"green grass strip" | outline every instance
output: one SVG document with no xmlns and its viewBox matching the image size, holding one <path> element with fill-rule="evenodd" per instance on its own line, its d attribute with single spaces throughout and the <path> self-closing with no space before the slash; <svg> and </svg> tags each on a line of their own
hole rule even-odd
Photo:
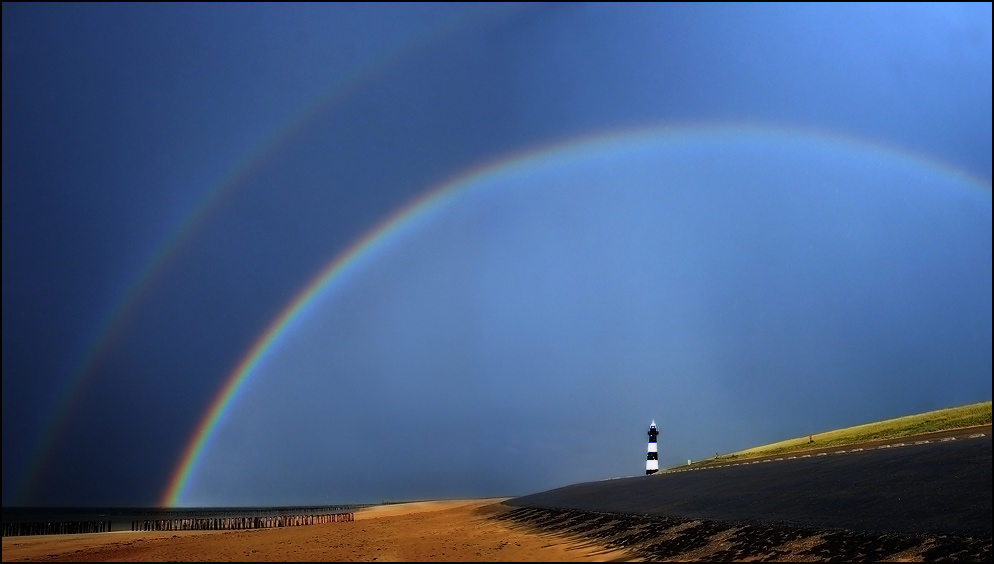
<svg viewBox="0 0 994 564">
<path fill-rule="evenodd" d="M 703 467 L 735 460 L 783 454 L 816 448 L 838 447 L 877 440 L 899 438 L 946 430 L 989 424 L 992 422 L 992 401 L 987 401 L 968 405 L 948 408 L 840 429 L 782 441 L 694 462 L 688 467 Z M 686 468 L 689 466 L 679 466 L 673 469 Z"/>
</svg>

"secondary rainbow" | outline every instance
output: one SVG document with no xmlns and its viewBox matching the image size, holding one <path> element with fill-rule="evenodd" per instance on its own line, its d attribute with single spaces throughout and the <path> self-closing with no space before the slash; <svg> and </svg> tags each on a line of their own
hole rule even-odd
<svg viewBox="0 0 994 564">
<path fill-rule="evenodd" d="M 27 502 L 37 470 L 43 466 L 56 437 L 68 418 L 74 400 L 97 369 L 101 361 L 133 317 L 148 291 L 165 273 L 168 267 L 197 232 L 199 228 L 226 199 L 237 193 L 237 188 L 282 147 L 324 111 L 355 92 L 370 80 L 386 71 L 420 46 L 429 44 L 480 20 L 499 17 L 504 13 L 514 13 L 518 8 L 502 9 L 451 21 L 407 43 L 399 45 L 375 58 L 308 104 L 296 111 L 287 122 L 277 128 L 236 163 L 221 180 L 208 189 L 130 281 L 96 328 L 96 332 L 86 345 L 82 357 L 72 368 L 67 382 L 56 394 L 46 425 L 42 429 L 18 481 L 17 496 L 22 502 Z"/>
<path fill-rule="evenodd" d="M 874 144 L 830 133 L 772 127 L 747 126 L 702 125 L 687 127 L 647 127 L 601 132 L 555 144 L 542 145 L 469 170 L 430 190 L 385 218 L 336 256 L 309 281 L 267 327 L 232 371 L 192 434 L 161 498 L 161 505 L 177 506 L 191 478 L 229 408 L 266 356 L 319 297 L 344 283 L 350 274 L 357 271 L 361 263 L 371 260 L 375 250 L 385 248 L 390 241 L 396 241 L 439 214 L 451 203 L 489 178 L 546 161 L 550 158 L 573 159 L 611 149 L 630 149 L 645 141 L 675 143 L 724 135 L 778 136 L 818 143 L 830 142 L 920 163 L 949 175 L 958 177 L 990 194 L 990 186 L 960 170 L 904 150 Z"/>
</svg>

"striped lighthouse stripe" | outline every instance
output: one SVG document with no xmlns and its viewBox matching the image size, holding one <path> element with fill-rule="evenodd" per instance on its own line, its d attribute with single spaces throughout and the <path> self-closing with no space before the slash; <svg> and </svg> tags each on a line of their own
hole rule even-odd
<svg viewBox="0 0 994 564">
<path fill-rule="evenodd" d="M 646 475 L 655 474 L 658 470 L 658 459 L 656 439 L 657 439 L 658 433 L 654 419 L 650 425 L 648 433 L 649 437 L 646 465 Z"/>
</svg>

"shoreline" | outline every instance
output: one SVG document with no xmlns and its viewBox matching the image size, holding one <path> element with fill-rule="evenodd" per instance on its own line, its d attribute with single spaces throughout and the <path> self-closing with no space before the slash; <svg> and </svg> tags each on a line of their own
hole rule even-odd
<svg viewBox="0 0 994 564">
<path fill-rule="evenodd" d="M 176 561 L 472 561 L 484 562 L 539 561 L 570 562 L 615 561 L 834 561 L 888 560 L 893 561 L 986 561 L 991 555 L 991 538 L 955 535 L 888 533 L 810 528 L 549 509 L 516 508 L 503 504 L 504 498 L 408 502 L 372 507 L 358 513 L 354 522 L 234 531 L 116 532 L 3 538 L 3 562 Z"/>
<path fill-rule="evenodd" d="M 542 531 L 508 520 L 496 518 L 513 510 L 500 502 L 509 498 L 486 498 L 411 502 L 368 507 L 356 512 L 356 521 L 281 528 L 228 531 L 118 532 L 111 534 L 41 535 L 3 538 L 2 562 L 69 561 L 374 561 L 550 561 L 571 562 L 632 560 L 626 551 L 607 548 L 573 536 Z"/>
</svg>

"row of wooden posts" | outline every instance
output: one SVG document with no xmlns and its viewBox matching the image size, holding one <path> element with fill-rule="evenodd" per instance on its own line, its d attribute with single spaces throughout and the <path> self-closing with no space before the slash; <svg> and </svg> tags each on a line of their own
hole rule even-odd
<svg viewBox="0 0 994 564">
<path fill-rule="evenodd" d="M 65 522 L 21 522 L 3 523 L 2 536 L 40 535 L 57 534 L 73 534 L 107 532 L 111 530 L 111 521 L 69 521 Z"/>
<path fill-rule="evenodd" d="M 269 528 L 294 526 L 338 522 L 350 522 L 355 520 L 353 512 L 314 515 L 287 515 L 256 517 L 185 518 L 181 519 L 163 519 L 141 520 L 132 521 L 132 531 L 170 531 L 193 530 L 227 530 Z"/>
</svg>

